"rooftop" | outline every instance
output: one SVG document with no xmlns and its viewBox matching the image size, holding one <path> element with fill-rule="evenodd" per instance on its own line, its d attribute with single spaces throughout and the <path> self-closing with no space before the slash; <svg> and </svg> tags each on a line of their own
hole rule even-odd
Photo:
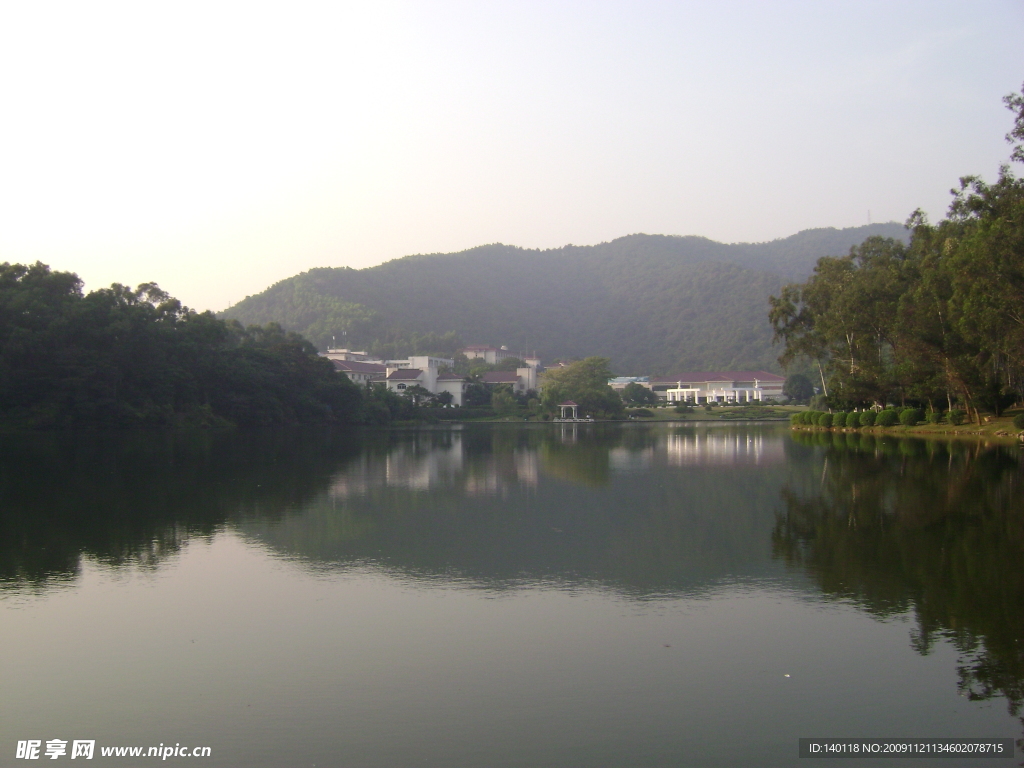
<svg viewBox="0 0 1024 768">
<path fill-rule="evenodd" d="M 421 369 L 411 368 L 403 368 L 391 372 L 387 377 L 388 381 L 401 380 L 415 380 L 420 378 L 423 373 Z"/>
<path fill-rule="evenodd" d="M 483 374 L 482 380 L 484 384 L 518 383 L 520 379 L 519 375 L 514 371 L 494 371 Z"/>
<path fill-rule="evenodd" d="M 332 362 L 336 370 L 345 372 L 360 373 L 380 373 L 382 374 L 386 372 L 386 366 L 382 364 L 363 362 L 351 361 L 333 360 Z"/>
</svg>

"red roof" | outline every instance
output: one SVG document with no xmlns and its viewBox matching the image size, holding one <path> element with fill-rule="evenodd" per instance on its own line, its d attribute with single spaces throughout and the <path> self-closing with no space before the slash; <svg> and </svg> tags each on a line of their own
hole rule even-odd
<svg viewBox="0 0 1024 768">
<path fill-rule="evenodd" d="M 519 382 L 519 375 L 513 371 L 493 371 L 484 373 L 482 379 L 483 383 L 488 384 L 500 384 L 505 383 L 514 384 Z"/>
<path fill-rule="evenodd" d="M 464 379 L 464 376 L 456 373 L 446 373 L 438 375 L 436 381 L 460 381 Z"/>
<path fill-rule="evenodd" d="M 558 404 L 558 407 L 567 406 L 571 406 L 578 407 L 578 404 L 572 401 L 566 401 Z"/>
<path fill-rule="evenodd" d="M 399 369 L 394 371 L 386 377 L 389 380 L 414 380 L 419 378 L 423 373 L 421 369 L 408 368 L 406 369 Z"/>
</svg>

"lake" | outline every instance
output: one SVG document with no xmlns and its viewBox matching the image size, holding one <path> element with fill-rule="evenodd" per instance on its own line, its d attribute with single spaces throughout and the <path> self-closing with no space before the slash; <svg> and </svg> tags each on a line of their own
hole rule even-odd
<svg viewBox="0 0 1024 768">
<path fill-rule="evenodd" d="M 209 757 L 168 757 L 166 762 L 218 766 L 814 766 L 866 762 L 797 758 L 798 738 L 899 737 L 1016 738 L 1024 732 L 1024 450 L 978 444 L 791 431 L 780 425 L 496 424 L 402 430 L 0 435 L 0 765 L 16 765 L 19 743 L 65 741 L 69 761 L 75 740 L 95 741 L 94 765 L 152 764 L 100 753 L 110 747 L 210 747 Z M 881 765 L 1018 765 L 1023 758 L 1020 741 L 1014 758 L 885 759 Z"/>
</svg>

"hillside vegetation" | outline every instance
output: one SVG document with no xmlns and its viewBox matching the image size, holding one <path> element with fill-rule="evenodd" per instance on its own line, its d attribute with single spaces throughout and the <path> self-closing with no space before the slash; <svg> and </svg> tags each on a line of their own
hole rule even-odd
<svg viewBox="0 0 1024 768">
<path fill-rule="evenodd" d="M 678 370 L 729 368 L 779 369 L 767 319 L 768 299 L 790 281 L 806 279 L 821 256 L 841 256 L 870 236 L 907 238 L 903 226 L 889 223 L 854 228 L 808 230 L 788 238 L 758 244 L 723 244 L 705 238 L 635 234 L 598 245 L 535 250 L 499 244 L 482 246 L 458 253 L 409 256 L 367 269 L 320 268 L 286 279 L 224 312 L 222 316 L 248 325 L 275 322 L 306 337 L 322 350 L 333 342 L 389 356 L 414 353 L 452 353 L 463 343 L 507 344 L 513 351 L 535 351 L 545 358 L 609 357 L 615 373 L 667 373 Z"/>
</svg>

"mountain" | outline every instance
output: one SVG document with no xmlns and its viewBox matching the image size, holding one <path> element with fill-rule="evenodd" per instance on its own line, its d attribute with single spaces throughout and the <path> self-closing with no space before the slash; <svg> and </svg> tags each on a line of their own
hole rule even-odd
<svg viewBox="0 0 1024 768">
<path fill-rule="evenodd" d="M 597 245 L 538 250 L 492 243 L 457 253 L 408 256 L 366 269 L 317 268 L 279 282 L 257 295 L 248 297 L 221 315 L 247 324 L 279 322 L 287 329 L 300 332 L 323 350 L 332 341 L 359 349 L 365 346 L 390 354 L 452 352 L 461 343 L 507 344 L 513 351 L 536 352 L 545 360 L 599 355 L 610 357 L 615 371 L 626 375 L 707 369 L 779 369 L 767 319 L 768 297 L 787 283 L 806 279 L 819 257 L 842 255 L 871 235 L 908 239 L 902 224 L 890 223 L 843 229 L 813 229 L 767 243 L 722 244 L 706 238 L 635 234 Z"/>
</svg>

